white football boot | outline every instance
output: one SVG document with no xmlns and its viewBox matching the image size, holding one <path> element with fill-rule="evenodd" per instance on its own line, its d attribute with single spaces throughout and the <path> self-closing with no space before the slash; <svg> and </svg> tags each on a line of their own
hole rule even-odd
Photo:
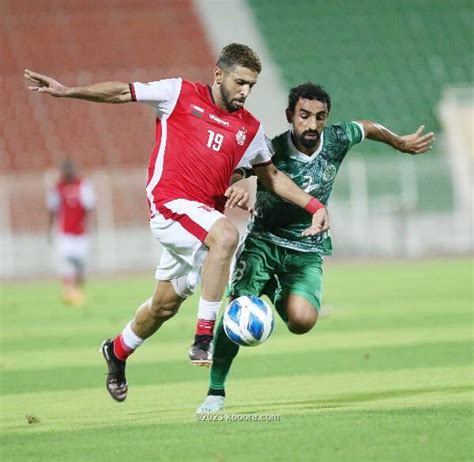
<svg viewBox="0 0 474 462">
<path fill-rule="evenodd" d="M 224 403 L 225 397 L 222 396 L 208 395 L 203 403 L 196 409 L 196 414 L 207 413 L 214 413 L 222 411 L 224 408 Z"/>
</svg>

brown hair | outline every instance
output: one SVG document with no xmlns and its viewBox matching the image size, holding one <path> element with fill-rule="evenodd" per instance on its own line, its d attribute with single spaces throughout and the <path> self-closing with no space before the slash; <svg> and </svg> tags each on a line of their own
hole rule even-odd
<svg viewBox="0 0 474 462">
<path fill-rule="evenodd" d="M 256 72 L 260 73 L 262 69 L 260 60 L 257 54 L 249 47 L 245 45 L 237 43 L 231 43 L 222 49 L 216 65 L 225 71 L 227 71 L 237 66 L 241 66 Z"/>
</svg>

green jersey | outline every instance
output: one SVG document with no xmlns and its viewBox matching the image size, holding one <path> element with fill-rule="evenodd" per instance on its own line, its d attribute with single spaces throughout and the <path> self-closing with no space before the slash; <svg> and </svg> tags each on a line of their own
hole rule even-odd
<svg viewBox="0 0 474 462">
<path fill-rule="evenodd" d="M 350 148 L 364 139 L 363 127 L 357 122 L 343 122 L 328 126 L 322 131 L 319 148 L 310 157 L 298 151 L 292 142 L 290 130 L 272 139 L 271 143 L 274 154 L 272 159 L 275 166 L 286 174 L 301 188 L 327 206 L 337 172 L 345 156 Z M 329 256 L 332 252 L 331 240 L 328 232 L 309 237 L 301 236 L 302 231 L 311 225 L 312 216 L 303 209 L 286 201 L 275 194 L 258 182 L 257 187 L 256 209 L 257 215 L 249 222 L 248 232 L 252 237 L 269 241 L 279 246 L 303 252 L 313 252 Z"/>
</svg>

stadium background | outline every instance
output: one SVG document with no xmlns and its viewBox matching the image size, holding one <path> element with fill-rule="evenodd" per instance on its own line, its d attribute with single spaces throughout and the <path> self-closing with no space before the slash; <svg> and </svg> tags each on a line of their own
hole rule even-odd
<svg viewBox="0 0 474 462">
<path fill-rule="evenodd" d="M 249 453 L 257 460 L 470 460 L 473 450 L 472 413 L 472 282 L 473 54 L 473 6 L 468 0 L 336 0 L 195 0 L 158 1 L 134 0 L 4 0 L 0 2 L 0 54 L 2 103 L 0 114 L 0 191 L 1 363 L 1 436 L 3 460 L 113 460 L 132 451 L 137 460 L 249 460 Z M 154 122 L 151 110 L 140 105 L 111 106 L 51 98 L 27 91 L 22 69 L 38 70 L 70 85 L 107 80 L 151 80 L 177 75 L 209 83 L 218 49 L 233 40 L 249 44 L 261 54 L 264 71 L 248 105 L 261 118 L 269 136 L 286 129 L 283 113 L 288 87 L 308 79 L 322 83 L 334 98 L 331 120 L 374 119 L 401 133 L 413 132 L 421 123 L 437 133 L 433 152 L 413 159 L 369 140 L 353 150 L 342 167 L 330 205 L 335 252 L 325 268 L 326 303 L 332 312 L 311 333 L 301 337 L 288 335 L 280 321 L 267 345 L 242 353 L 229 384 L 228 411 L 232 413 L 274 413 L 282 417 L 278 424 L 197 425 L 191 416 L 206 390 L 206 372 L 186 365 L 186 349 L 194 324 L 195 300 L 191 299 L 172 323 L 135 355 L 129 366 L 130 396 L 122 407 L 108 400 L 103 384 L 104 364 L 94 348 L 122 327 L 139 301 L 149 295 L 159 250 L 149 233 L 144 190 L 148 157 L 153 144 Z M 69 154 L 93 181 L 98 196 L 86 307 L 79 310 L 62 306 L 46 234 L 45 187 L 53 181 L 55 165 Z"/>
<path fill-rule="evenodd" d="M 432 254 L 464 253 L 473 249 L 471 225 L 472 207 L 472 91 L 468 91 L 473 79 L 472 12 L 468 0 L 455 2 L 414 0 L 352 2 L 278 1 L 161 1 L 154 7 L 147 1 L 118 0 L 93 2 L 76 0 L 27 2 L 6 0 L 2 2 L 1 54 L 3 98 L 0 125 L 0 223 L 2 258 L 1 277 L 54 274 L 54 267 L 46 237 L 45 187 L 51 183 L 57 163 L 66 155 L 75 159 L 82 172 L 92 178 L 99 198 L 90 267 L 92 271 L 144 270 L 154 265 L 160 253 L 148 229 L 144 189 L 147 160 L 153 144 L 154 122 L 151 110 L 140 105 L 111 106 L 44 98 L 27 90 L 21 74 L 25 67 L 52 75 L 70 86 L 106 80 L 144 81 L 179 75 L 209 83 L 217 51 L 229 41 L 241 41 L 255 47 L 262 56 L 264 71 L 248 106 L 261 118 L 268 134 L 273 136 L 286 128 L 283 111 L 289 86 L 311 79 L 326 86 L 333 99 L 332 121 L 371 118 L 401 133 L 410 133 L 423 123 L 438 136 L 431 154 L 415 158 L 401 155 L 381 144 L 368 141 L 356 147 L 341 170 L 330 205 L 336 256 L 360 255 L 403 256 L 415 257 Z"/>
</svg>

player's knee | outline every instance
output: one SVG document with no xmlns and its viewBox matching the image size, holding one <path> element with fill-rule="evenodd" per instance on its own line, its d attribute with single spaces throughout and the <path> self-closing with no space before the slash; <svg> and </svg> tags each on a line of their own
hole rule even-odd
<svg viewBox="0 0 474 462">
<path fill-rule="evenodd" d="M 219 250 L 224 252 L 233 254 L 237 247 L 239 240 L 239 233 L 237 227 L 229 221 L 226 221 L 221 224 L 219 231 L 216 234 L 216 246 Z"/>
<path fill-rule="evenodd" d="M 197 285 L 199 281 L 197 277 L 190 277 L 189 272 L 188 274 L 175 278 L 171 282 L 173 289 L 177 296 L 183 300 L 187 299 L 189 297 L 194 294 Z"/>
<path fill-rule="evenodd" d="M 312 324 L 308 323 L 288 322 L 288 328 L 291 333 L 299 335 L 304 334 L 310 331 L 314 325 L 314 323 Z"/>
<path fill-rule="evenodd" d="M 317 312 L 315 311 L 311 314 L 305 314 L 293 317 L 289 317 L 287 325 L 290 332 L 299 335 L 304 334 L 308 332 L 313 328 L 317 321 Z"/>
</svg>

